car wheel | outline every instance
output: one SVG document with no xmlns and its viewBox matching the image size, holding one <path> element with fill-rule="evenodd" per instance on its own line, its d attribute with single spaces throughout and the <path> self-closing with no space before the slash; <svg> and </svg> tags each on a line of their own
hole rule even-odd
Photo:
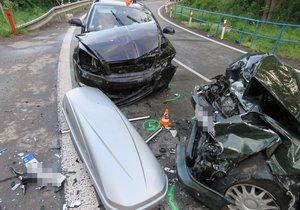
<svg viewBox="0 0 300 210">
<path fill-rule="evenodd" d="M 287 195 L 287 191 L 280 184 L 276 182 L 267 164 L 266 165 L 266 160 L 263 154 L 260 153 L 254 156 L 253 156 L 248 159 L 241 162 L 238 167 L 231 170 L 228 175 L 222 178 L 215 179 L 211 186 L 211 188 L 224 195 L 233 201 L 234 205 L 227 206 L 229 209 L 248 210 L 257 209 L 284 210 L 288 209 L 289 204 L 291 200 L 291 197 Z"/>
<path fill-rule="evenodd" d="M 275 189 L 268 182 L 264 181 L 256 180 L 246 182 L 242 183 L 238 183 L 231 186 L 225 191 L 225 196 L 234 201 L 235 205 L 230 205 L 227 207 L 231 210 L 244 210 L 261 209 L 276 210 L 285 209 L 289 208 L 279 201 L 281 200 L 280 193 L 277 193 Z"/>
</svg>

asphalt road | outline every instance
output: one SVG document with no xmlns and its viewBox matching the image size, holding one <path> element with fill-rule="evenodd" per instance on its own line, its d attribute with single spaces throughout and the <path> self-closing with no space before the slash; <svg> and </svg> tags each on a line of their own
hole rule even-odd
<svg viewBox="0 0 300 210">
<path fill-rule="evenodd" d="M 0 209 L 61 209 L 64 203 L 69 203 L 75 200 L 81 200 L 81 206 L 77 209 L 95 209 L 102 208 L 95 195 L 92 184 L 71 143 L 68 134 L 59 135 L 58 131 L 59 127 L 66 128 L 57 112 L 59 102 L 64 90 L 57 90 L 57 85 L 64 86 L 67 80 L 74 80 L 68 75 L 63 78 L 57 69 L 63 62 L 69 62 L 72 49 L 77 44 L 75 39 L 71 39 L 71 49 L 60 57 L 62 44 L 69 26 L 62 21 L 58 21 L 36 32 L 13 38 L 0 38 L 0 120 L 0 151 L 7 149 L 0 153 Z M 177 143 L 185 143 L 191 128 L 191 119 L 194 114 L 190 102 L 191 94 L 195 85 L 206 83 L 201 78 L 179 65 L 176 73 L 168 89 L 155 93 L 135 104 L 121 109 L 128 118 L 150 115 L 152 119 L 159 119 L 162 115 L 165 108 L 169 108 L 172 129 L 177 131 L 177 136 L 173 137 L 169 130 L 163 130 L 149 145 L 155 155 L 160 155 L 159 160 L 163 168 L 175 169 L 175 154 L 170 153 L 168 149 L 175 149 Z M 168 36 L 177 51 L 176 59 L 200 74 L 208 78 L 223 73 L 227 65 L 243 54 L 219 45 L 175 27 L 176 33 Z M 9 167 L 13 166 L 18 170 L 25 171 L 25 167 L 21 162 L 21 157 L 29 153 L 35 153 L 39 162 L 43 162 L 46 166 L 60 170 L 68 177 L 65 186 L 65 191 L 55 192 L 53 186 L 38 190 L 36 184 L 29 184 L 25 196 L 19 187 L 15 192 L 11 190 L 12 182 L 19 182 L 14 178 L 2 181 L 12 176 Z M 175 174 L 166 172 L 170 181 L 176 183 L 174 201 L 179 209 L 206 209 L 196 201 L 185 191 L 177 180 Z M 160 22 L 162 28 L 170 24 L 160 18 L 157 11 L 167 1 L 143 1 L 152 11 Z M 142 121 L 132 123 L 143 137 L 147 137 L 151 132 L 142 128 Z M 173 98 L 175 93 L 180 94 L 180 98 L 174 102 L 165 104 L 164 100 Z M 171 209 L 167 201 L 166 201 L 155 209 Z M 160 151 L 161 148 L 166 148 L 167 152 L 162 155 Z M 67 72 L 72 71 L 72 66 Z M 75 33 L 79 33 L 78 29 Z"/>
<path fill-rule="evenodd" d="M 12 186 L 20 182 L 16 177 L 15 179 L 9 167 L 14 167 L 16 170 L 26 172 L 26 168 L 21 162 L 22 157 L 30 153 L 35 153 L 37 160 L 43 163 L 45 167 L 54 169 L 60 171 L 60 154 L 57 129 L 58 129 L 56 94 L 56 88 L 58 57 L 66 26 L 60 23 L 55 23 L 41 31 L 11 38 L 1 38 L 0 41 L 0 108 L 0 152 L 0 198 L 0 209 L 60 209 L 63 204 L 63 191 L 55 193 L 55 188 L 50 186 L 38 191 L 36 184 L 28 184 L 25 196 L 19 186 L 15 191 L 10 190 Z M 5 181 L 4 180 L 12 176 L 12 178 Z"/>
</svg>

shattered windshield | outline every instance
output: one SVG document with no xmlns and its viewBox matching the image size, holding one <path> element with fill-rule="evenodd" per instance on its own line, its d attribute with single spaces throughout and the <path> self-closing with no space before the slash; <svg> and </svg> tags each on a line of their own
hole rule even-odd
<svg viewBox="0 0 300 210">
<path fill-rule="evenodd" d="M 151 12 L 145 8 L 140 8 L 128 7 L 112 5 L 94 5 L 88 21 L 88 25 L 87 30 L 90 31 L 96 31 L 109 29 L 124 26 L 130 25 L 135 23 L 138 24 L 153 21 L 153 18 Z"/>
</svg>

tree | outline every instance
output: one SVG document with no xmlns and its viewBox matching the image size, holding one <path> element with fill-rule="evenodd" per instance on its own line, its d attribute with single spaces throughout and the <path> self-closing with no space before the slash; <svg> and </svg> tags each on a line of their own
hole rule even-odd
<svg viewBox="0 0 300 210">
<path fill-rule="evenodd" d="M 280 2 L 280 0 L 266 0 L 265 6 L 262 18 L 262 20 L 271 21 L 272 17 L 273 17 L 273 13 L 276 7 Z"/>
</svg>

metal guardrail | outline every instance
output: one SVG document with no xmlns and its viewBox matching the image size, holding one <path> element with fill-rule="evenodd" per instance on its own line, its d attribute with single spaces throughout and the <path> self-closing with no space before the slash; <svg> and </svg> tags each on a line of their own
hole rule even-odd
<svg viewBox="0 0 300 210">
<path fill-rule="evenodd" d="M 224 26 L 223 23 L 224 19 L 231 19 L 232 22 L 243 21 L 243 25 L 242 29 L 237 28 L 230 25 L 230 21 L 225 30 L 231 31 L 229 30 L 234 31 L 240 33 L 238 41 L 236 40 L 238 43 L 242 43 L 243 39 L 245 35 L 251 35 L 251 41 L 250 48 L 254 44 L 257 38 L 261 38 L 270 40 L 275 42 L 272 51 L 274 54 L 277 49 L 280 42 L 300 44 L 300 36 L 299 40 L 295 40 L 283 39 L 283 33 L 287 28 L 298 29 L 300 30 L 300 25 L 292 24 L 288 24 L 273 22 L 259 20 L 255 19 L 232 15 L 215 12 L 193 8 L 188 7 L 177 4 L 175 4 L 175 8 L 172 14 L 173 17 L 179 16 L 180 22 L 184 19 L 190 22 L 197 21 L 201 28 L 201 23 L 211 24 L 215 25 L 215 31 L 214 36 L 217 36 L 219 32 L 219 28 Z M 270 25 L 274 27 L 279 27 L 278 34 L 271 34 L 274 36 L 260 34 L 259 30 L 262 25 Z M 252 32 L 248 29 L 250 24 L 255 26 Z M 204 17 L 209 15 L 215 17 L 211 19 Z M 197 13 L 197 17 L 195 17 L 194 13 Z"/>
<path fill-rule="evenodd" d="M 48 11 L 48 12 L 41 16 L 33 20 L 18 26 L 16 27 L 19 28 L 25 28 L 30 31 L 33 30 L 35 30 L 48 23 L 52 18 L 58 14 L 74 9 L 90 4 L 92 2 L 89 0 L 84 0 L 80 1 L 63 5 L 54 7 Z"/>
</svg>

